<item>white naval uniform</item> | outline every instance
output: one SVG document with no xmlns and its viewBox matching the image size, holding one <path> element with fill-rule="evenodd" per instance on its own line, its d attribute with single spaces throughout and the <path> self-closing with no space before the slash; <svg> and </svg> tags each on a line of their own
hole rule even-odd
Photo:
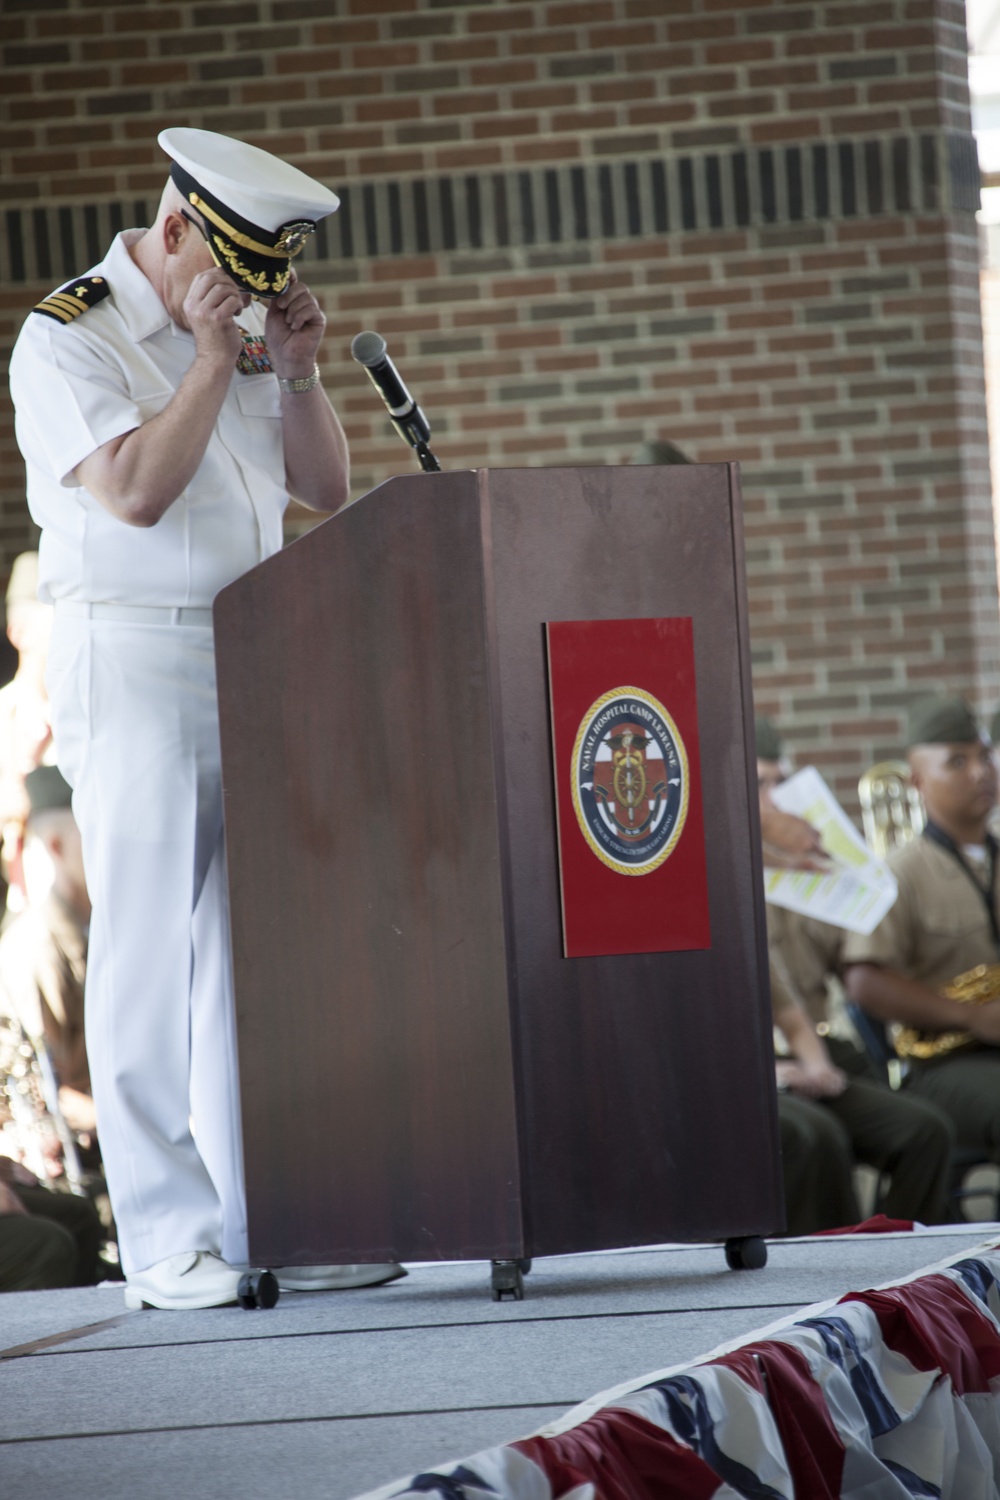
<svg viewBox="0 0 1000 1500">
<path fill-rule="evenodd" d="M 40 596 L 56 605 L 48 678 L 58 764 L 72 787 L 93 906 L 86 994 L 86 1033 L 100 1140 L 125 1271 L 136 1272 L 181 1251 L 209 1249 L 236 1266 L 247 1262 L 247 1243 L 222 813 L 218 722 L 210 606 L 219 589 L 279 549 L 286 494 L 279 392 L 273 374 L 234 374 L 206 453 L 191 483 L 153 528 L 133 527 L 116 518 L 71 478 L 74 468 L 95 449 L 162 411 L 194 359 L 195 339 L 172 319 L 126 249 L 143 231 L 119 234 L 104 261 L 87 275 L 104 276 L 111 294 L 66 325 L 39 314 L 29 315 L 12 354 L 11 377 L 19 444 L 27 465 L 29 509 L 40 527 Z M 264 314 L 252 304 L 238 320 L 251 332 L 262 332 Z"/>
</svg>

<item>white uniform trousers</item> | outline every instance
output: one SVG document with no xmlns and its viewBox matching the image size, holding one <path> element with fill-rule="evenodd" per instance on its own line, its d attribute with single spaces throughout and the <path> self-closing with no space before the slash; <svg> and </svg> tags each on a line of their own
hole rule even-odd
<svg viewBox="0 0 1000 1500">
<path fill-rule="evenodd" d="M 86 1036 L 101 1148 L 125 1272 L 138 1271 L 181 1251 L 212 1250 L 236 1266 L 247 1262 L 246 1215 L 225 860 L 214 652 L 211 626 L 159 623 L 148 625 L 77 617 L 57 608 L 48 672 L 58 764 L 71 787 L 93 907 L 86 986 Z"/>
</svg>

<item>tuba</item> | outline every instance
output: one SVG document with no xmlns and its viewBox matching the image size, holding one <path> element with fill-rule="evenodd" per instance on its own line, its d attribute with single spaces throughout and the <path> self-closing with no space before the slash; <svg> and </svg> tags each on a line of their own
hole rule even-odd
<svg viewBox="0 0 1000 1500">
<path fill-rule="evenodd" d="M 967 1031 L 929 1032 L 899 1025 L 895 1032 L 895 1046 L 898 1056 L 903 1059 L 924 1061 L 946 1055 L 964 1046 L 972 1044 L 977 1040 Z M 1000 963 L 979 965 L 957 976 L 940 992 L 948 998 L 962 1003 L 981 1004 L 1000 998 Z"/>
</svg>

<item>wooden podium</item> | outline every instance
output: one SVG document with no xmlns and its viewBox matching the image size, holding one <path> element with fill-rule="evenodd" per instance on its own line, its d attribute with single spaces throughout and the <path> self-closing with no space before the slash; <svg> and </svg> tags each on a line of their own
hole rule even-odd
<svg viewBox="0 0 1000 1500">
<path fill-rule="evenodd" d="M 251 1257 L 259 1265 L 455 1258 L 506 1259 L 682 1240 L 719 1240 L 779 1231 L 783 1216 L 760 858 L 738 468 L 713 465 L 471 471 L 396 477 L 222 591 L 215 607 L 227 836 Z M 694 642 L 711 944 L 708 949 L 568 959 L 563 956 L 544 622 L 690 616 Z"/>
</svg>

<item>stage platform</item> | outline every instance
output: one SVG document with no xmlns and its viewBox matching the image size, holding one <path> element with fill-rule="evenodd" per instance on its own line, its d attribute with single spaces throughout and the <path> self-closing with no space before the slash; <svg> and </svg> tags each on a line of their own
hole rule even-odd
<svg viewBox="0 0 1000 1500">
<path fill-rule="evenodd" d="M 391 1482 L 531 1433 L 595 1394 L 653 1371 L 695 1360 L 724 1343 L 741 1340 L 806 1306 L 900 1278 L 1000 1238 L 1000 1225 L 980 1223 L 915 1233 L 770 1242 L 768 1266 L 760 1272 L 727 1270 L 721 1246 L 666 1246 L 536 1261 L 522 1302 L 492 1303 L 486 1263 L 413 1266 L 407 1278 L 378 1290 L 284 1295 L 273 1311 L 125 1312 L 120 1287 L 0 1296 L 0 1468 L 4 1495 L 31 1494 L 50 1500 L 229 1500 L 349 1500 Z"/>
</svg>

